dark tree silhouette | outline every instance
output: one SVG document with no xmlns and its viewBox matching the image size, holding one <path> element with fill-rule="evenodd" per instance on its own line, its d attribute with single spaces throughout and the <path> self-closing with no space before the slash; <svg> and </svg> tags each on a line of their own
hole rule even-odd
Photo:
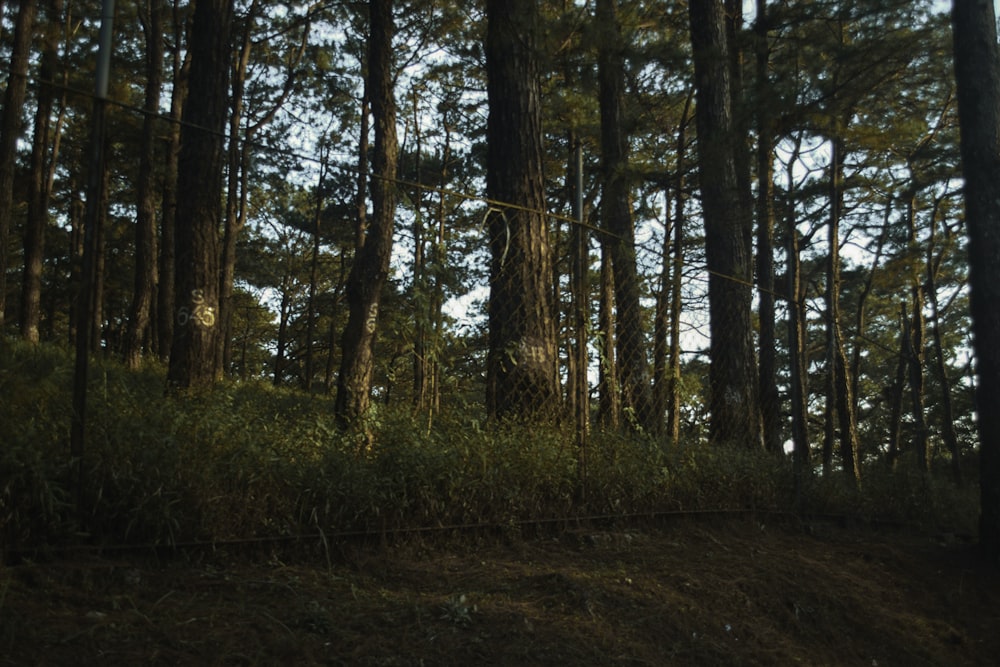
<svg viewBox="0 0 1000 667">
<path fill-rule="evenodd" d="M 707 267 L 709 271 L 710 351 L 710 438 L 715 443 L 741 443 L 751 447 L 761 447 L 760 414 L 757 387 L 758 378 L 751 319 L 752 255 L 752 215 L 741 193 L 737 170 L 739 145 L 732 109 L 731 77 L 722 1 L 716 0 L 690 0 L 689 7 L 691 38 L 694 58 L 700 187 L 705 226 Z"/>
<path fill-rule="evenodd" d="M 1000 318 L 1000 222 L 1000 57 L 998 53 L 996 19 L 992 3 L 975 0 L 955 0 L 953 7 L 954 50 L 965 195 L 966 221 L 969 236 L 970 288 L 977 375 L 977 407 L 980 444 L 980 478 L 981 494 L 980 541 L 988 557 L 996 564 L 1000 564 L 1000 409 Z"/>
</svg>

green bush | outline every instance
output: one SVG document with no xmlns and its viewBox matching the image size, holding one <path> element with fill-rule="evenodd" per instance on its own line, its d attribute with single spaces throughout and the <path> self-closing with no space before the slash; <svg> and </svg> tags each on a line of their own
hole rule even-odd
<svg viewBox="0 0 1000 667">
<path fill-rule="evenodd" d="M 134 373 L 113 362 L 95 362 L 90 376 L 86 449 L 83 462 L 82 513 L 78 513 L 70 482 L 77 468 L 68 451 L 72 359 L 57 348 L 12 343 L 0 349 L 0 415 L 4 443 L 0 451 L 0 532 L 7 548 L 36 548 L 84 539 L 98 543 L 175 543 L 184 541 L 384 531 L 475 524 L 516 527 L 521 522 L 586 516 L 724 509 L 830 512 L 972 530 L 977 513 L 976 490 L 902 467 L 893 473 L 877 468 L 867 469 L 860 490 L 844 483 L 841 475 L 805 478 L 798 497 L 789 458 L 736 448 L 668 446 L 656 437 L 596 430 L 589 438 L 582 460 L 571 428 L 510 423 L 486 428 L 466 413 L 437 414 L 433 424 L 408 410 L 377 407 L 362 431 L 344 432 L 335 426 L 332 398 L 277 388 L 265 383 L 223 383 L 206 390 L 166 398 L 164 372 L 154 364 Z"/>
</svg>

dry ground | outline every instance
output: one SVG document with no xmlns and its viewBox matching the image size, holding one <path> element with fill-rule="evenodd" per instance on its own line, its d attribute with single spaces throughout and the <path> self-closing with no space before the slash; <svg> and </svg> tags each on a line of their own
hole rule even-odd
<svg viewBox="0 0 1000 667">
<path fill-rule="evenodd" d="M 313 545 L 269 553 L 215 550 L 160 556 L 69 556 L 0 567 L 0 665 L 856 665 L 860 666 L 989 665 L 1000 664 L 1000 575 L 979 565 L 971 547 L 947 536 L 930 537 L 897 530 L 846 528 L 820 521 L 810 525 L 764 525 L 758 520 L 691 519 L 642 528 L 574 530 L 516 541 L 463 536 L 395 546 L 346 546 L 331 555 Z"/>
</svg>

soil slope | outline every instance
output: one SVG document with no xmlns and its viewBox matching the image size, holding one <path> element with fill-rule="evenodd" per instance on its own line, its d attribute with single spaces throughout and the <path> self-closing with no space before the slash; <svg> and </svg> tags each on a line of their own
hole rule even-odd
<svg viewBox="0 0 1000 667">
<path fill-rule="evenodd" d="M 1000 659 L 1000 576 L 978 564 L 972 547 L 953 538 L 815 522 L 811 525 L 767 525 L 758 520 L 689 520 L 651 527 L 569 530 L 541 537 L 508 540 L 462 536 L 387 546 L 340 545 L 333 554 L 315 545 L 252 553 L 231 547 L 163 555 L 69 556 L 0 567 L 0 665 L 854 665 L 878 667 L 928 665 L 995 665 Z"/>
</svg>

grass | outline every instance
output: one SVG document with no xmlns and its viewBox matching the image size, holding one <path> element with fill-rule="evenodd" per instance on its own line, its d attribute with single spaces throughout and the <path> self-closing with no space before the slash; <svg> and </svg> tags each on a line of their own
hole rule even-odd
<svg viewBox="0 0 1000 667">
<path fill-rule="evenodd" d="M 84 542 L 98 544 L 156 544 L 357 532 L 374 533 L 472 524 L 508 527 L 589 515 L 621 515 L 725 509 L 783 511 L 793 508 L 794 483 L 788 459 L 738 449 L 676 448 L 650 437 L 595 432 L 588 442 L 586 477 L 580 473 L 573 433 L 565 428 L 509 425 L 490 429 L 466 414 L 441 414 L 432 430 L 406 410 L 378 409 L 373 416 L 371 447 L 359 448 L 359 438 L 334 427 L 332 399 L 256 383 L 221 383 L 213 389 L 165 398 L 163 370 L 152 365 L 134 373 L 109 360 L 94 364 L 91 377 L 81 513 L 71 498 L 69 481 L 75 465 L 67 451 L 72 363 L 69 354 L 59 348 L 7 342 L 0 351 L 0 420 L 4 442 L 0 454 L 0 534 L 8 552 Z M 808 480 L 801 509 L 973 532 L 976 515 L 976 489 L 905 471 L 891 474 L 875 468 L 866 471 L 861 492 L 845 487 L 838 478 Z"/>
</svg>

